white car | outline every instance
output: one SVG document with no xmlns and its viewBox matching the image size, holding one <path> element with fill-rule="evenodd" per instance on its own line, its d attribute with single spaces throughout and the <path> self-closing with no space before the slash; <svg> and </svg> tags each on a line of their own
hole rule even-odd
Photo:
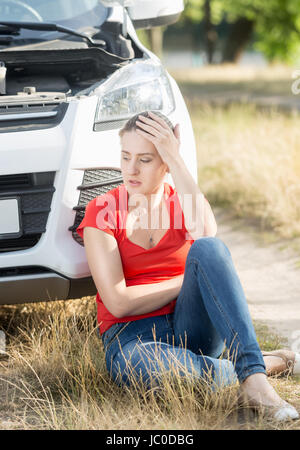
<svg viewBox="0 0 300 450">
<path fill-rule="evenodd" d="M 116 1 L 102 0 L 1 0 L 0 5 L 0 304 L 10 304 L 49 300 L 78 298 L 97 293 L 91 277 L 82 241 L 75 231 L 84 214 L 86 204 L 93 198 L 104 193 L 122 183 L 120 168 L 120 145 L 118 132 L 128 118 L 139 112 L 151 109 L 161 111 L 181 127 L 181 153 L 193 177 L 197 181 L 197 166 L 195 144 L 190 117 L 177 84 L 163 67 L 160 60 L 140 43 L 135 30 L 174 22 L 183 10 L 183 2 L 175 0 L 142 0 Z"/>
</svg>

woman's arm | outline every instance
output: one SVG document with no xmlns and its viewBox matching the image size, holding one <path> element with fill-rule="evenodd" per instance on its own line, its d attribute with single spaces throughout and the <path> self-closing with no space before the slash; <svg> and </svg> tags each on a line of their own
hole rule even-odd
<svg viewBox="0 0 300 450">
<path fill-rule="evenodd" d="M 215 218 L 209 203 L 201 192 L 186 166 L 184 161 L 179 154 L 169 162 L 168 166 L 174 182 L 184 215 L 186 228 L 189 232 L 194 240 L 204 236 L 215 236 L 217 232 L 217 226 Z"/>
<path fill-rule="evenodd" d="M 179 152 L 180 142 L 179 125 L 177 124 L 173 132 L 163 119 L 150 112 L 149 113 L 150 118 L 139 116 L 140 120 L 137 124 L 143 130 L 137 129 L 136 132 L 154 144 L 163 161 L 167 164 L 171 173 L 183 212 L 185 220 L 186 227 L 193 239 L 196 239 L 203 236 L 215 236 L 217 231 L 217 226 L 214 215 L 208 202 L 204 197 L 187 168 Z"/>
<path fill-rule="evenodd" d="M 101 230 L 91 227 L 84 227 L 84 244 L 90 270 L 97 289 L 104 304 L 111 314 L 118 318 L 121 318 L 126 316 L 142 314 L 154 311 L 166 305 L 178 296 L 183 282 L 183 275 L 177 276 L 169 280 L 153 284 L 146 284 L 127 287 L 125 281 L 121 259 L 117 243 L 114 237 Z"/>
</svg>

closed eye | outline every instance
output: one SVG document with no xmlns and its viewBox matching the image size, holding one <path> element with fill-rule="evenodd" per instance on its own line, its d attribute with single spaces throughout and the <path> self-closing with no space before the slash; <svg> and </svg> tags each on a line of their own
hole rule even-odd
<svg viewBox="0 0 300 450">
<path fill-rule="evenodd" d="M 139 160 L 144 163 L 148 163 L 152 161 L 152 159 L 146 159 L 148 160 L 143 159 Z M 126 158 L 124 155 L 122 158 L 122 159 L 128 161 L 129 159 L 130 158 Z"/>
</svg>

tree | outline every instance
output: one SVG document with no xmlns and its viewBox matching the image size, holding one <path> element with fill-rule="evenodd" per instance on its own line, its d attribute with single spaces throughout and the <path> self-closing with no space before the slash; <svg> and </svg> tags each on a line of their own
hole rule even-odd
<svg viewBox="0 0 300 450">
<path fill-rule="evenodd" d="M 214 24 L 212 23 L 211 4 L 211 0 L 205 0 L 203 5 L 204 11 L 204 16 L 203 20 L 204 24 L 204 37 L 206 50 L 207 58 L 208 63 L 211 64 L 213 61 L 213 55 L 215 48 L 216 42 L 218 37 L 217 34 Z"/>
<path fill-rule="evenodd" d="M 185 0 L 185 8 L 179 26 L 186 26 L 198 24 L 203 29 L 202 38 L 205 45 L 208 63 L 213 61 L 213 55 L 218 39 L 218 26 L 225 21 L 228 25 L 228 34 L 221 48 L 223 62 L 236 62 L 251 39 L 255 37 L 255 48 L 263 52 L 270 61 L 277 59 L 287 62 L 293 61 L 300 53 L 300 0 Z"/>
<path fill-rule="evenodd" d="M 236 34 L 234 39 L 238 40 L 242 39 L 244 47 L 249 41 L 254 31 L 256 39 L 255 47 L 263 52 L 270 61 L 277 59 L 287 62 L 291 62 L 295 57 L 300 47 L 300 0 L 214 0 L 223 6 L 225 15 L 232 25 L 232 29 L 237 28 L 237 24 L 243 19 L 243 30 L 241 34 Z M 232 61 L 237 60 L 242 44 L 242 42 L 236 53 L 232 52 Z M 223 56 L 223 61 L 227 61 L 231 58 L 225 58 L 226 54 L 225 49 L 230 47 L 230 43 L 225 44 Z"/>
<path fill-rule="evenodd" d="M 233 62 L 237 62 L 241 56 L 245 48 L 249 42 L 252 36 L 255 22 L 245 17 L 239 17 L 233 22 L 229 28 L 229 31 L 222 50 L 222 63 Z"/>
</svg>

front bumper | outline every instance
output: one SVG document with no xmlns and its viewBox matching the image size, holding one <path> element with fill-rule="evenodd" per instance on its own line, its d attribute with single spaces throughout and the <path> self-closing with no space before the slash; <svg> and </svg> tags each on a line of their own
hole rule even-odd
<svg viewBox="0 0 300 450">
<path fill-rule="evenodd" d="M 72 299 L 96 294 L 96 288 L 92 279 L 92 277 L 86 277 L 75 280 L 68 279 L 58 274 L 45 272 L 43 273 L 13 276 L 4 276 L 0 277 L 1 304 L 15 304 L 29 302 L 48 301 Z"/>
</svg>

